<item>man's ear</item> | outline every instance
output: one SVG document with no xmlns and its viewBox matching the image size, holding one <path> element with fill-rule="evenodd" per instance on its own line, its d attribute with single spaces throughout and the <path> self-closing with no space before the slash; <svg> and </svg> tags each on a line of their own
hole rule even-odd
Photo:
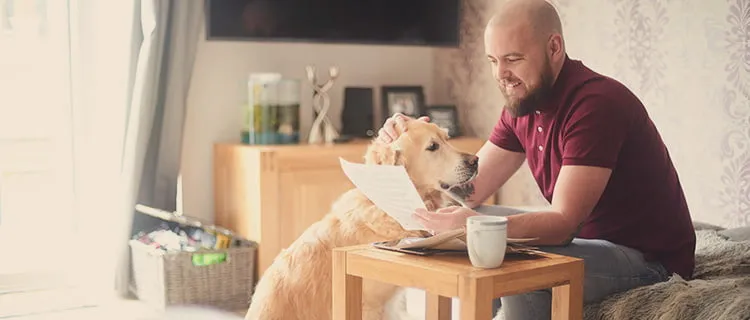
<svg viewBox="0 0 750 320">
<path fill-rule="evenodd" d="M 403 164 L 403 158 L 401 152 L 398 147 L 396 143 L 389 144 L 385 144 L 377 142 L 373 142 L 369 147 L 365 155 L 365 164 L 392 165 L 399 165 Z"/>
</svg>

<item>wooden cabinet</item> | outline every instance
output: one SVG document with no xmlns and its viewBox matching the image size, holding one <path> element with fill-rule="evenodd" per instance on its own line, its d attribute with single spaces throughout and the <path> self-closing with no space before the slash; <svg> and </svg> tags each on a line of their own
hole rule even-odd
<svg viewBox="0 0 750 320">
<path fill-rule="evenodd" d="M 355 162 L 362 162 L 369 141 L 357 141 L 344 144 L 324 145 L 292 145 L 252 146 L 240 144 L 218 143 L 214 146 L 213 172 L 214 179 L 215 224 L 233 230 L 242 236 L 257 242 L 259 246 L 257 264 L 258 275 L 262 274 L 281 250 L 289 245 L 309 226 L 323 217 L 330 209 L 333 202 L 344 192 L 354 187 L 340 168 L 339 157 Z M 456 138 L 451 141 L 456 148 L 470 152 L 477 152 L 485 140 L 474 138 Z"/>
</svg>

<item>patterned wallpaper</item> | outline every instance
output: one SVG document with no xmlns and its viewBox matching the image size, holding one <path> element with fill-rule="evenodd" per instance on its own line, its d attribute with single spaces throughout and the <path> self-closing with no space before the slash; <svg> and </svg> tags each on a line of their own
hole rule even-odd
<svg viewBox="0 0 750 320">
<path fill-rule="evenodd" d="M 750 0 L 552 0 L 561 15 L 568 53 L 572 58 L 581 60 L 594 70 L 620 80 L 642 99 L 666 142 L 681 178 L 694 219 L 729 227 L 750 226 Z M 462 124 L 473 134 L 487 136 L 500 113 L 503 98 L 493 83 L 490 70 L 485 58 L 482 37 L 484 25 L 498 0 L 464 0 L 463 42 L 458 50 L 437 50 L 435 58 L 435 100 L 455 102 L 459 107 Z M 501 202 L 511 205 L 546 205 L 527 168 L 523 167 L 500 192 Z"/>
</svg>

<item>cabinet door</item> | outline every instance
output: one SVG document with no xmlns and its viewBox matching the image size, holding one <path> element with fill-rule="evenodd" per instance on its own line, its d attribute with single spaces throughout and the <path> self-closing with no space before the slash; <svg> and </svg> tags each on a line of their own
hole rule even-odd
<svg viewBox="0 0 750 320">
<path fill-rule="evenodd" d="M 312 224 L 320 220 L 329 212 L 334 201 L 345 192 L 355 187 L 342 172 L 340 168 L 333 167 L 314 170 L 302 170 L 280 173 L 280 186 L 279 199 L 282 218 L 279 222 L 281 227 L 280 239 L 282 248 L 286 248 Z"/>
</svg>

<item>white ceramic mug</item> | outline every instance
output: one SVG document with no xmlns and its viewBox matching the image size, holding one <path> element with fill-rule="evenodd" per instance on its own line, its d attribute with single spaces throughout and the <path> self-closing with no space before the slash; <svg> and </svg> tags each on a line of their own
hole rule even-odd
<svg viewBox="0 0 750 320">
<path fill-rule="evenodd" d="M 472 265 L 479 268 L 497 268 L 503 263 L 506 251 L 507 241 L 507 218 L 500 216 L 479 215 L 467 218 L 466 225 L 466 230 L 467 248 Z"/>
</svg>

